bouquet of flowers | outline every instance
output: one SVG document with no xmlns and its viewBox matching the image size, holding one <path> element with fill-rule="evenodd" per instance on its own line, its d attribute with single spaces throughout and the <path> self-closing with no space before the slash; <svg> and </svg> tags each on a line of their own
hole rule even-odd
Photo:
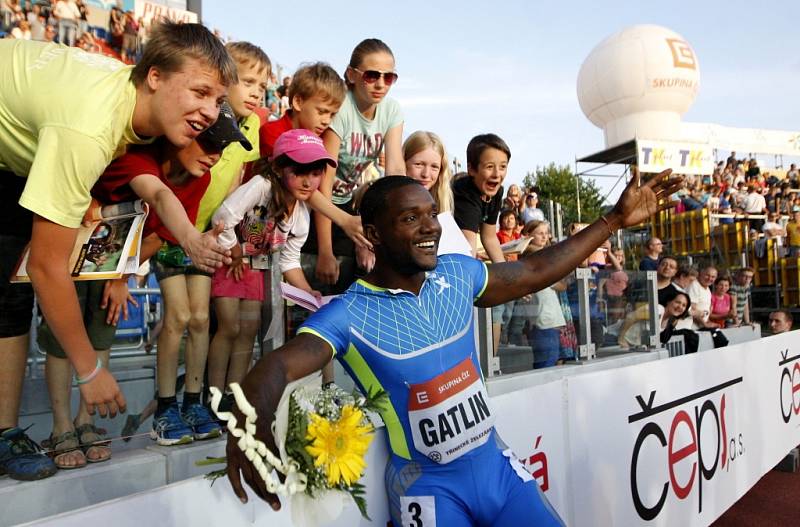
<svg viewBox="0 0 800 527">
<path fill-rule="evenodd" d="M 359 483 L 366 466 L 364 458 L 373 437 L 374 427 L 367 412 L 376 412 L 388 399 L 386 392 L 371 393 L 367 398 L 357 392 L 349 393 L 335 385 L 320 387 L 318 373 L 289 384 L 283 394 L 276 411 L 272 429 L 278 455 L 269 451 L 263 443 L 255 438 L 255 422 L 258 417 L 237 384 L 230 385 L 238 407 L 245 417 L 244 429 L 239 428 L 236 417 L 230 413 L 217 410 L 222 396 L 219 390 L 211 387 L 212 407 L 219 418 L 227 422 L 229 433 L 238 438 L 238 445 L 253 464 L 270 492 L 290 497 L 292 502 L 292 518 L 295 525 L 311 527 L 332 521 L 340 515 L 348 496 L 353 499 L 363 516 L 368 519 L 363 485 Z M 197 462 L 202 465 L 226 461 L 223 457 Z M 225 473 L 224 469 L 208 474 L 212 480 Z M 280 472 L 285 477 L 282 484 L 274 471 Z"/>
</svg>

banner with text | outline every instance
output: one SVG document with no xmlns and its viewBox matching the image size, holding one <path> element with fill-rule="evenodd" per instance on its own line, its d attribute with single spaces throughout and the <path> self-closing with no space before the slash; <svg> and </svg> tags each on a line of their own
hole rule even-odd
<svg viewBox="0 0 800 527">
<path fill-rule="evenodd" d="M 135 15 L 137 19 L 143 18 L 146 24 L 151 24 L 153 20 L 157 20 L 162 18 L 166 18 L 174 22 L 191 23 L 198 23 L 198 17 L 196 13 L 182 9 L 147 0 L 135 0 Z"/>
<path fill-rule="evenodd" d="M 601 525 L 704 526 L 711 524 L 800 442 L 800 346 L 795 332 L 714 350 L 593 373 L 581 374 L 491 397 L 498 433 L 520 459 L 569 526 L 584 527 Z M 234 518 L 238 524 L 278 527 L 291 526 L 291 502 L 278 514 L 255 498 L 244 507 L 224 483 L 213 486 L 199 478 L 104 503 L 35 523 L 63 527 L 79 527 L 108 518 L 131 518 L 140 524 L 152 518 L 182 519 L 186 525 L 194 518 Z M 364 520 L 350 501 L 332 527 L 386 525 L 389 519 L 383 475 L 388 453 L 382 430 L 367 454 L 366 495 L 372 522 Z M 179 505 L 192 502 L 191 509 Z"/>
<path fill-rule="evenodd" d="M 701 175 L 712 174 L 715 166 L 714 161 L 713 149 L 709 144 L 675 142 L 637 139 L 636 143 L 637 151 L 637 165 L 641 173 L 657 173 L 670 168 L 677 174 L 688 174 Z"/>
<path fill-rule="evenodd" d="M 571 480 L 583 482 L 573 504 L 575 525 L 709 525 L 734 503 L 800 441 L 800 346 L 787 335 L 647 364 L 581 376 L 568 380 Z"/>
</svg>

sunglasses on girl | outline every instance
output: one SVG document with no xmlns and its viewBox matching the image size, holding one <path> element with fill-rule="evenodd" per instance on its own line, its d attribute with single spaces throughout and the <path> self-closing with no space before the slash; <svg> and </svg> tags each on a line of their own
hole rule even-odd
<svg viewBox="0 0 800 527">
<path fill-rule="evenodd" d="M 398 78 L 398 74 L 395 72 L 386 72 L 375 70 L 362 71 L 357 68 L 351 68 L 355 71 L 361 74 L 363 81 L 368 84 L 372 84 L 378 81 L 382 77 L 387 86 L 391 86 Z"/>
</svg>

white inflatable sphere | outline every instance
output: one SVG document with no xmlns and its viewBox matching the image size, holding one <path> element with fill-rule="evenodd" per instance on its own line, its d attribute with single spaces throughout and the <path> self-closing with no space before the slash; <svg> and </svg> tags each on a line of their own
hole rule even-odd
<svg viewBox="0 0 800 527">
<path fill-rule="evenodd" d="M 577 83 L 578 100 L 583 112 L 592 123 L 604 129 L 607 148 L 637 137 L 651 139 L 677 139 L 680 117 L 692 104 L 699 88 L 699 65 L 695 53 L 682 36 L 664 27 L 653 25 L 637 25 L 623 30 L 609 37 L 594 48 L 581 66 Z"/>
</svg>

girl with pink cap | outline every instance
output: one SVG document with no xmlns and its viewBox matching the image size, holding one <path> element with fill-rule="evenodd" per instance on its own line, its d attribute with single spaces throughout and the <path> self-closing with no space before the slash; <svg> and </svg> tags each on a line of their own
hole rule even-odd
<svg viewBox="0 0 800 527">
<path fill-rule="evenodd" d="M 335 168 L 338 162 L 325 150 L 321 139 L 309 130 L 295 129 L 283 133 L 276 141 L 272 157 L 257 162 L 255 176 L 228 196 L 213 216 L 213 224 L 224 222 L 224 229 L 219 236 L 220 245 L 231 250 L 233 262 L 230 266 L 218 269 L 212 279 L 211 293 L 219 325 L 210 346 L 208 362 L 209 385 L 221 389 L 233 382 L 240 383 L 249 369 L 255 336 L 260 325 L 261 306 L 265 298 L 263 271 L 267 269 L 271 253 L 280 251 L 279 265 L 287 282 L 316 296 L 320 293 L 312 289 L 301 270 L 300 251 L 308 236 L 310 215 L 307 202 L 317 190 L 328 166 Z M 325 199 L 314 199 L 315 208 L 350 233 L 353 218 Z"/>
</svg>

